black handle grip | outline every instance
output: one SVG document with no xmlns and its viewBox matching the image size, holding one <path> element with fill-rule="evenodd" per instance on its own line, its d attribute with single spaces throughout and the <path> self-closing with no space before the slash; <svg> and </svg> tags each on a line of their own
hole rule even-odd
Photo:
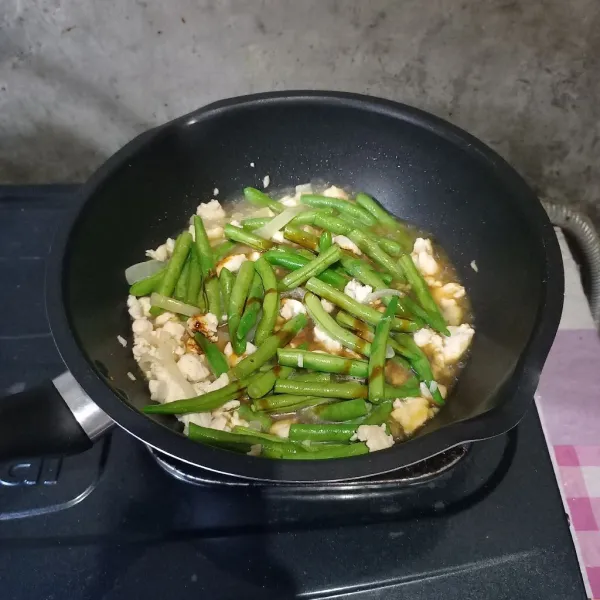
<svg viewBox="0 0 600 600">
<path fill-rule="evenodd" d="M 92 446 L 92 442 L 78 423 L 73 414 L 52 382 L 48 381 L 37 387 L 0 399 L 0 461 L 15 458 L 76 454 L 86 450 Z"/>
</svg>

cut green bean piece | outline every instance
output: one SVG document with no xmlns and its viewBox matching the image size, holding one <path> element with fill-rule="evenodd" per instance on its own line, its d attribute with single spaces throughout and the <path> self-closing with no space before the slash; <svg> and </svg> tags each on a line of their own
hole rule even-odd
<svg viewBox="0 0 600 600">
<path fill-rule="evenodd" d="M 213 248 L 213 256 L 215 261 L 217 262 L 221 260 L 230 254 L 237 245 L 236 243 L 230 241 L 226 241 L 218 245 Z"/>
<path fill-rule="evenodd" d="M 237 227 L 231 224 L 227 224 L 224 229 L 224 233 L 227 238 L 234 241 L 251 247 L 260 251 L 266 251 L 273 247 L 273 242 L 260 237 L 251 232 L 239 227 Z"/>
<path fill-rule="evenodd" d="M 373 407 L 370 413 L 366 416 L 362 422 L 365 425 L 380 425 L 387 422 L 393 409 L 393 400 L 384 400 L 378 405 Z"/>
<path fill-rule="evenodd" d="M 166 268 L 164 268 L 150 276 L 138 281 L 131 285 L 129 290 L 129 294 L 138 297 L 150 295 L 153 292 L 157 291 L 166 272 Z M 194 305 L 195 301 L 190 304 Z"/>
<path fill-rule="evenodd" d="M 246 187 L 244 190 L 244 196 L 247 201 L 252 204 L 259 207 L 266 207 L 272 210 L 273 212 L 278 213 L 282 212 L 285 208 L 282 204 L 278 203 L 265 193 L 253 187 Z"/>
<path fill-rule="evenodd" d="M 198 298 L 202 285 L 202 273 L 196 245 L 191 246 L 189 260 L 189 275 L 186 299 L 187 304 L 197 305 Z M 201 309 L 205 312 L 205 306 L 202 306 Z"/>
<path fill-rule="evenodd" d="M 319 238 L 315 235 L 293 226 L 287 225 L 283 231 L 284 238 L 312 251 L 318 251 L 319 245 Z"/>
<path fill-rule="evenodd" d="M 236 333 L 239 343 L 245 347 L 247 336 L 256 323 L 261 306 L 262 299 L 264 294 L 263 290 L 262 281 L 259 275 L 255 272 L 248 296 L 245 307 L 239 326 Z"/>
<path fill-rule="evenodd" d="M 255 411 L 247 404 L 242 403 L 238 409 L 238 414 L 240 418 L 248 422 L 252 428 L 253 423 L 258 425 L 263 432 L 268 432 L 271 426 L 273 421 L 266 413 L 259 411 Z"/>
<path fill-rule="evenodd" d="M 217 345 L 209 341 L 205 336 L 200 333 L 195 333 L 194 338 L 205 354 L 207 361 L 212 372 L 217 378 L 229 370 L 229 366 L 225 356 L 219 349 Z"/>
<path fill-rule="evenodd" d="M 204 280 L 205 280 L 214 274 L 215 266 L 215 262 L 212 248 L 209 241 L 202 218 L 198 215 L 194 215 L 193 220 L 195 235 L 195 243 L 200 264 Z"/>
<path fill-rule="evenodd" d="M 382 318 L 376 325 L 371 354 L 369 359 L 368 370 L 368 377 L 369 401 L 374 404 L 381 402 L 384 396 L 385 374 L 385 367 L 387 344 L 393 317 L 397 306 L 397 297 L 393 297 L 384 313 Z"/>
<path fill-rule="evenodd" d="M 291 377 L 294 381 L 309 382 L 331 382 L 331 377 L 329 373 L 317 372 L 319 373 L 306 373 L 292 374 Z"/>
<path fill-rule="evenodd" d="M 332 244 L 332 234 L 328 231 L 324 231 L 321 235 L 319 239 L 319 253 L 322 253 L 331 248 Z"/>
<path fill-rule="evenodd" d="M 368 389 L 366 385 L 355 383 L 331 383 L 327 384 L 319 382 L 302 382 L 291 379 L 278 379 L 275 383 L 274 390 L 276 394 L 315 396 L 350 399 L 368 397 Z"/>
<path fill-rule="evenodd" d="M 310 258 L 300 255 L 296 249 L 295 251 L 286 249 L 285 251 L 273 250 L 265 253 L 262 257 L 272 265 L 279 266 L 291 271 L 294 271 L 308 264 L 314 257 L 312 254 Z M 340 290 L 344 289 L 348 279 L 330 269 L 326 269 L 316 277 Z"/>
<path fill-rule="evenodd" d="M 212 275 L 205 283 L 205 289 L 209 312 L 215 315 L 221 323 L 223 313 L 221 299 L 221 291 L 219 282 L 217 278 Z"/>
<path fill-rule="evenodd" d="M 341 256 L 341 249 L 335 244 L 316 258 L 297 270 L 293 271 L 284 277 L 280 284 L 280 288 L 284 290 L 291 290 L 304 284 L 307 280 L 320 274 L 330 266 L 337 262 Z"/>
<path fill-rule="evenodd" d="M 255 269 L 261 279 L 264 290 L 264 297 L 262 307 L 262 315 L 256 329 L 254 342 L 258 347 L 272 334 L 277 320 L 279 309 L 280 299 L 277 280 L 271 265 L 262 257 L 255 262 Z"/>
<path fill-rule="evenodd" d="M 401 282 L 405 281 L 405 276 L 402 269 L 393 258 L 382 249 L 379 244 L 363 232 L 356 229 L 348 233 L 348 237 L 368 256 L 376 263 L 386 270 L 397 280 Z"/>
<path fill-rule="evenodd" d="M 346 358 L 334 355 L 286 348 L 278 350 L 278 361 L 280 365 L 291 367 L 304 368 L 329 373 L 335 373 L 358 377 L 367 377 L 368 369 L 368 363 L 365 361 Z"/>
<path fill-rule="evenodd" d="M 330 404 L 324 406 L 320 406 L 315 409 L 316 414 L 325 421 L 345 421 L 365 416 L 369 411 L 369 405 L 362 399 L 354 399 Z"/>
<path fill-rule="evenodd" d="M 227 268 L 222 268 L 219 275 L 219 282 L 221 290 L 221 294 L 224 311 L 222 312 L 228 312 L 229 309 L 230 297 L 233 286 L 234 285 L 235 277 Z"/>
<path fill-rule="evenodd" d="M 318 195 L 312 194 L 305 194 L 301 196 L 301 202 L 315 208 L 333 208 L 357 220 L 364 225 L 371 226 L 376 224 L 376 219 L 370 213 L 359 206 L 346 200 Z"/>
<path fill-rule="evenodd" d="M 325 444 L 318 448 L 311 448 L 310 451 L 305 450 L 282 445 L 272 445 L 269 447 L 264 446 L 261 455 L 266 457 L 289 460 L 314 460 L 343 458 L 365 454 L 369 452 L 367 445 L 364 443 L 352 443 L 343 445 Z"/>
<path fill-rule="evenodd" d="M 291 424 L 289 432 L 289 439 L 297 441 L 330 442 L 349 442 L 351 438 L 356 432 L 357 425 L 333 424 Z"/>
<path fill-rule="evenodd" d="M 253 405 L 256 410 L 264 410 L 270 412 L 280 409 L 287 408 L 292 412 L 298 404 L 303 404 L 303 406 L 312 406 L 326 402 L 332 402 L 336 399 L 317 396 L 301 396 L 290 394 L 276 394 L 265 396 L 261 398 L 254 399 Z"/>
<path fill-rule="evenodd" d="M 234 283 L 230 296 L 228 312 L 228 327 L 230 340 L 234 352 L 239 355 L 243 354 L 246 346 L 245 340 L 240 341 L 237 335 L 237 331 L 242 315 L 255 272 L 254 262 L 246 261 L 242 263 Z"/>
</svg>

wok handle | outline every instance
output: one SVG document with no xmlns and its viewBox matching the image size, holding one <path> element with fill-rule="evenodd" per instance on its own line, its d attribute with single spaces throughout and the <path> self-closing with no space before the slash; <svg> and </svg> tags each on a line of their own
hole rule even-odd
<svg viewBox="0 0 600 600">
<path fill-rule="evenodd" d="M 45 382 L 34 388 L 0 399 L 0 460 L 28 457 L 35 457 L 77 454 L 90 448 L 94 440 L 101 436 L 114 422 L 87 395 L 68 371 L 50 381 Z"/>
</svg>

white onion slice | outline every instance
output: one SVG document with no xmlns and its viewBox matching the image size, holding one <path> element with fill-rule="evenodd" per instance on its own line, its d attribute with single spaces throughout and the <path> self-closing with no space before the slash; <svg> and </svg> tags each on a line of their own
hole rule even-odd
<svg viewBox="0 0 600 600">
<path fill-rule="evenodd" d="M 386 356 L 385 354 L 386 359 L 389 359 L 394 357 L 395 353 L 391 346 L 387 345 L 389 346 L 386 346 Z"/>
<path fill-rule="evenodd" d="M 129 286 L 154 274 L 159 271 L 165 266 L 164 262 L 156 260 L 150 260 L 132 265 L 125 270 L 125 277 Z"/>
<path fill-rule="evenodd" d="M 383 289 L 373 292 L 366 296 L 363 302 L 365 304 L 367 304 L 379 299 L 379 298 L 389 296 L 393 296 L 404 297 L 405 293 L 398 290 L 387 288 L 389 289 Z"/>
<path fill-rule="evenodd" d="M 193 387 L 185 378 L 179 369 L 173 357 L 172 351 L 167 342 L 159 342 L 158 347 L 158 356 L 160 363 L 165 369 L 169 375 L 181 389 L 184 396 L 184 398 L 189 398 L 197 395 Z"/>
<path fill-rule="evenodd" d="M 184 315 L 190 317 L 194 316 L 198 314 L 202 314 L 202 312 L 199 308 L 162 295 L 155 292 L 151 294 L 150 300 L 151 305 L 175 313 Z"/>
<path fill-rule="evenodd" d="M 269 221 L 267 224 L 254 231 L 255 234 L 264 239 L 270 240 L 275 233 L 285 227 L 294 217 L 300 213 L 311 209 L 311 207 L 304 205 L 299 205 L 297 206 L 289 207 Z"/>
</svg>

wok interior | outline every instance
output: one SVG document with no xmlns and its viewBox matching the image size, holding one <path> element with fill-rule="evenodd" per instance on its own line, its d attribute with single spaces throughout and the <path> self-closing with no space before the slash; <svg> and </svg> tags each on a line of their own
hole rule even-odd
<svg viewBox="0 0 600 600">
<path fill-rule="evenodd" d="M 472 300 L 476 332 L 469 361 L 445 408 L 417 435 L 423 435 L 453 422 L 476 416 L 504 400 L 498 390 L 509 378 L 532 333 L 543 294 L 544 262 L 542 242 L 530 233 L 513 196 L 486 162 L 453 142 L 411 122 L 346 106 L 298 101 L 277 104 L 269 102 L 176 122 L 154 135 L 149 144 L 116 169 L 89 200 L 74 229 L 64 263 L 65 298 L 74 334 L 90 362 L 120 395 L 138 409 L 149 402 L 148 388 L 131 354 L 130 322 L 126 305 L 128 287 L 124 277 L 125 267 L 144 259 L 144 252 L 182 230 L 198 203 L 210 199 L 216 186 L 221 200 L 239 196 L 244 185 L 259 187 L 265 174 L 271 176 L 271 191 L 317 179 L 371 194 L 396 215 L 433 234 L 447 252 Z M 179 429 L 175 419 L 154 418 Z M 117 334 L 130 341 L 126 349 L 117 342 Z M 128 370 L 137 376 L 135 383 L 127 377 Z M 478 273 L 469 265 L 475 259 Z"/>
</svg>

